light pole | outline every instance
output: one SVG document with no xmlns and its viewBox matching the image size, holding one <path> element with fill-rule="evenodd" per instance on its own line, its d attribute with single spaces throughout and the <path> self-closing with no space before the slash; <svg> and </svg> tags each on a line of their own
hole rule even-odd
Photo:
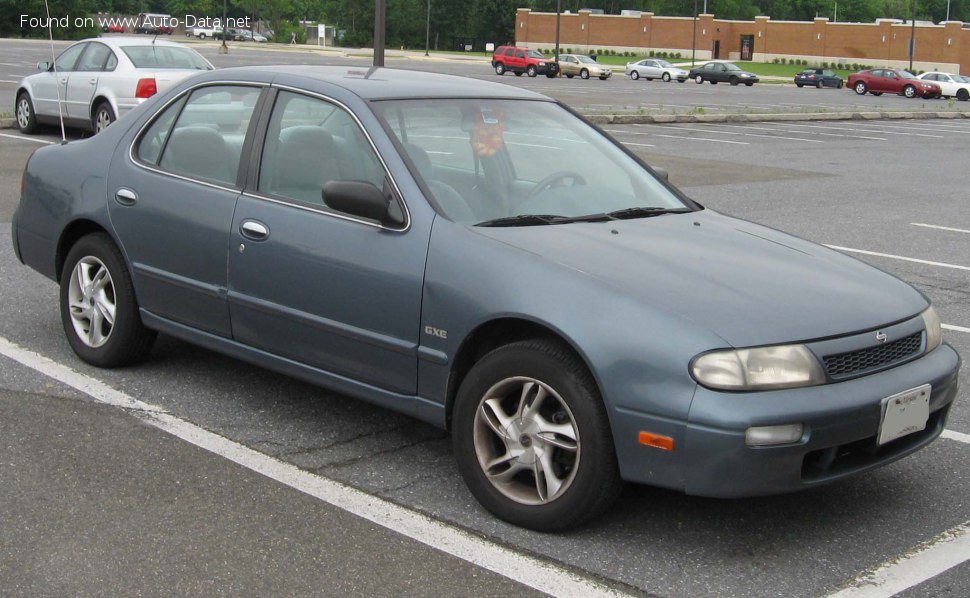
<svg viewBox="0 0 970 598">
<path fill-rule="evenodd" d="M 557 0 L 556 32 L 556 41 L 555 45 L 554 58 L 556 65 L 557 76 L 561 77 L 561 71 L 559 63 L 560 43 L 560 28 L 561 6 L 561 0 Z"/>
<path fill-rule="evenodd" d="M 430 20 L 431 0 L 428 0 L 427 7 L 426 30 L 426 47 L 425 56 L 427 57 L 429 56 L 430 34 Z"/>
<path fill-rule="evenodd" d="M 385 36 L 386 20 L 386 0 L 376 0 L 374 41 L 374 52 L 373 67 L 384 67 Z"/>
<path fill-rule="evenodd" d="M 913 73 L 913 66 L 915 50 L 915 31 L 916 23 L 915 25 L 916 9 L 916 0 L 912 0 L 911 29 L 911 37 L 909 45 L 909 71 Z"/>
<path fill-rule="evenodd" d="M 222 24 L 222 45 L 220 46 L 219 53 L 222 54 L 228 54 L 229 49 L 226 43 L 226 33 L 227 29 L 226 25 L 227 21 L 227 0 L 224 0 L 224 8 Z"/>
<path fill-rule="evenodd" d="M 948 23 L 950 19 L 950 14 L 951 2 L 950 0 L 947 0 L 946 20 Z"/>
<path fill-rule="evenodd" d="M 695 65 L 696 47 L 696 39 L 697 17 L 697 0 L 694 0 L 693 24 L 692 35 L 692 52 L 691 63 L 692 69 Z"/>
</svg>

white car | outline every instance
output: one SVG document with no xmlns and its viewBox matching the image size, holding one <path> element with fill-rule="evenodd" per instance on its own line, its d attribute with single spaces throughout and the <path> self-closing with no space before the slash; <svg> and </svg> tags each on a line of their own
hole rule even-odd
<svg viewBox="0 0 970 598">
<path fill-rule="evenodd" d="M 168 88 L 184 78 L 201 71 L 213 70 L 214 66 L 196 51 L 181 44 L 155 39 L 127 37 L 85 39 L 72 45 L 59 55 L 53 65 L 49 62 L 41 62 L 36 66 L 42 72 L 22 78 L 16 93 L 15 112 L 18 127 L 22 133 L 34 133 L 40 124 L 57 124 L 62 114 L 66 126 L 100 132 L 128 111 L 153 95 Z"/>
<path fill-rule="evenodd" d="M 625 72 L 631 79 L 636 80 L 642 77 L 648 80 L 659 79 L 668 82 L 674 79 L 682 83 L 688 79 L 688 71 L 675 66 L 666 60 L 658 59 L 645 59 L 637 62 L 627 63 Z"/>
<path fill-rule="evenodd" d="M 917 77 L 922 80 L 935 82 L 941 87 L 941 97 L 955 97 L 959 100 L 966 101 L 970 98 L 970 77 L 957 74 L 938 72 L 927 72 Z"/>
</svg>

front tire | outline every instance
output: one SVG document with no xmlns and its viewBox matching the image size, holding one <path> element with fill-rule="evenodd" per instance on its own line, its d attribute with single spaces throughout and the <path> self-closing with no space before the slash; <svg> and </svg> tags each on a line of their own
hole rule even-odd
<svg viewBox="0 0 970 598">
<path fill-rule="evenodd" d="M 668 72 L 664 72 L 662 76 L 662 80 L 665 82 L 670 82 L 671 78 L 671 76 Z"/>
<path fill-rule="evenodd" d="M 595 383 L 584 363 L 562 344 L 544 340 L 530 340 L 503 346 L 487 354 L 472 368 L 459 389 L 453 416 L 453 442 L 459 469 L 471 492 L 486 509 L 505 521 L 530 529 L 548 532 L 574 527 L 603 511 L 614 501 L 622 487 L 607 415 Z"/>
<path fill-rule="evenodd" d="M 98 233 L 82 237 L 68 252 L 60 279 L 60 307 L 62 322 L 68 341 L 75 353 L 85 362 L 103 368 L 119 367 L 139 361 L 147 355 L 156 337 L 156 333 L 144 327 L 141 321 L 130 275 L 119 250 L 107 234 Z"/>
<path fill-rule="evenodd" d="M 202 32 L 204 33 L 200 33 L 198 37 L 199 37 L 200 40 L 205 40 L 206 38 L 206 33 Z"/>
<path fill-rule="evenodd" d="M 966 88 L 962 88 L 957 91 L 956 98 L 960 101 L 967 101 L 970 97 L 970 93 Z"/>
<path fill-rule="evenodd" d="M 739 80 L 737 76 L 733 76 L 729 78 L 729 84 L 732 86 L 736 86 L 739 84 Z"/>
<path fill-rule="evenodd" d="M 530 65 L 527 69 L 527 73 L 529 77 L 536 77 L 537 73 L 537 69 L 534 65 Z"/>
<path fill-rule="evenodd" d="M 100 133 L 113 123 L 116 119 L 113 110 L 108 102 L 101 102 L 96 109 L 92 121 L 92 129 L 95 134 Z"/>
<path fill-rule="evenodd" d="M 18 97 L 16 107 L 16 117 L 18 128 L 22 133 L 31 134 L 37 130 L 38 125 L 31 98 L 27 92 L 22 92 Z"/>
<path fill-rule="evenodd" d="M 907 98 L 912 98 L 916 97 L 917 93 L 915 86 L 911 85 L 906 85 L 903 90 L 903 95 Z"/>
</svg>

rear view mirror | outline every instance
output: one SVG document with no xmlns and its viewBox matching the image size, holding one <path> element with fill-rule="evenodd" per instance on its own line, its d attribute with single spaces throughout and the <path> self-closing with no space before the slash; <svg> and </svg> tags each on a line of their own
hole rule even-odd
<svg viewBox="0 0 970 598">
<path fill-rule="evenodd" d="M 51 68 L 51 63 L 47 61 L 43 61 L 45 62 L 41 62 L 37 63 L 37 69 L 40 71 L 49 71 Z"/>
<path fill-rule="evenodd" d="M 377 221 L 383 224 L 403 224 L 396 217 L 392 217 L 390 211 L 390 201 L 384 192 L 369 182 L 350 180 L 332 180 L 325 184 L 322 191 L 322 197 L 324 204 L 333 209 L 341 212 Z"/>
</svg>

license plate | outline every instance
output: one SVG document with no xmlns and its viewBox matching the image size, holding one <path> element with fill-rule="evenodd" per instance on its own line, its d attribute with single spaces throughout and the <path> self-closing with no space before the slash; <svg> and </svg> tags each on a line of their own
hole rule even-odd
<svg viewBox="0 0 970 598">
<path fill-rule="evenodd" d="M 927 384 L 883 399 L 881 403 L 882 413 L 878 436 L 878 445 L 882 445 L 902 437 L 925 429 L 929 414 L 929 401 L 931 393 L 931 386 Z"/>
</svg>

